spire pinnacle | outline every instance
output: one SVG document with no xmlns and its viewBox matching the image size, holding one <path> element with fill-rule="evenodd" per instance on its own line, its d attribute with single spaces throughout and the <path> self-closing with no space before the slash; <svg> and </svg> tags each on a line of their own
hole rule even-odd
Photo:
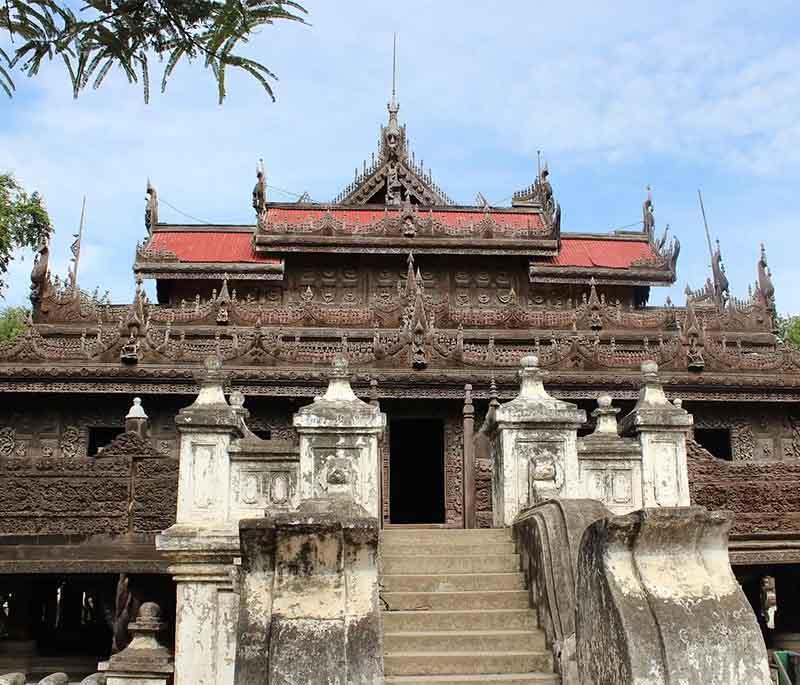
<svg viewBox="0 0 800 685">
<path fill-rule="evenodd" d="M 393 35 L 393 52 L 392 75 L 392 86 L 391 99 L 388 107 L 390 114 L 396 114 L 399 109 L 399 104 L 397 101 L 396 93 L 397 73 L 397 34 L 396 31 Z"/>
</svg>

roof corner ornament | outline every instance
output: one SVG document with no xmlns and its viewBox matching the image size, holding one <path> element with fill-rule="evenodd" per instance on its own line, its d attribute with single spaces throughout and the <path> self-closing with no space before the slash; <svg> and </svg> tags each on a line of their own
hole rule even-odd
<svg viewBox="0 0 800 685">
<path fill-rule="evenodd" d="M 769 268 L 766 255 L 765 246 L 761 242 L 760 249 L 760 257 L 758 263 L 758 286 L 765 298 L 774 303 L 774 286 L 772 280 L 771 270 Z"/>
<path fill-rule="evenodd" d="M 252 192 L 252 206 L 256 213 L 257 221 L 260 228 L 265 223 L 267 203 L 267 186 L 266 173 L 263 159 L 260 159 L 257 168 L 257 180 Z"/>
<path fill-rule="evenodd" d="M 757 266 L 758 272 L 756 292 L 756 296 L 762 303 L 773 319 L 773 324 L 777 319 L 777 313 L 775 301 L 775 291 L 772 279 L 772 275 L 768 265 L 764 243 L 761 243 L 760 250 L 760 257 Z"/>
<path fill-rule="evenodd" d="M 144 221 L 148 235 L 152 234 L 153 229 L 159 221 L 159 211 L 158 194 L 155 187 L 148 177 L 146 188 L 146 203 Z"/>
</svg>

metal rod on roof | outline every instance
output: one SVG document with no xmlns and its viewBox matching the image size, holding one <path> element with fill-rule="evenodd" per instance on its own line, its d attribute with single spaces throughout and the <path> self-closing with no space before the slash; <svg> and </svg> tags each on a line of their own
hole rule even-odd
<svg viewBox="0 0 800 685">
<path fill-rule="evenodd" d="M 710 257 L 713 263 L 713 249 L 705 210 L 701 191 L 698 187 L 698 194 L 699 202 L 704 223 L 706 237 L 709 250 Z"/>
<path fill-rule="evenodd" d="M 394 32 L 393 37 L 393 64 L 392 87 L 392 103 L 396 102 L 396 79 L 397 65 L 396 52 L 397 34 L 398 33 Z"/>
</svg>

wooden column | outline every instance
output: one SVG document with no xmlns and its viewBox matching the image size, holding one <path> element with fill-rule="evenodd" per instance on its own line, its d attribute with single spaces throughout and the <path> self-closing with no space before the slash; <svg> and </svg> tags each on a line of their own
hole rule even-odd
<svg viewBox="0 0 800 685">
<path fill-rule="evenodd" d="M 465 384 L 465 396 L 463 412 L 463 511 L 465 528 L 476 528 L 475 485 L 474 433 L 474 407 L 472 401 L 472 385 Z"/>
</svg>

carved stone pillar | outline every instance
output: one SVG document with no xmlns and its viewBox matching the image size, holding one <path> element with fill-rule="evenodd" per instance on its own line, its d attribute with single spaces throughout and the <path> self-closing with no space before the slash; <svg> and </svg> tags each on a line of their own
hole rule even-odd
<svg viewBox="0 0 800 685">
<path fill-rule="evenodd" d="M 233 558 L 239 554 L 238 518 L 232 510 L 230 445 L 232 440 L 242 436 L 241 418 L 228 403 L 223 392 L 224 375 L 218 360 L 209 359 L 205 371 L 198 379 L 201 386 L 199 395 L 192 405 L 182 410 L 176 418 L 180 439 L 180 469 L 176 523 L 157 537 L 157 548 L 169 554 L 173 563 L 169 568 L 176 581 L 176 640 L 175 685 L 232 685 L 236 638 L 235 628 L 238 611 L 238 595 L 234 594 L 231 577 Z"/>
<path fill-rule="evenodd" d="M 693 417 L 682 408 L 679 399 L 673 404 L 667 400 L 658 376 L 658 366 L 654 361 L 643 362 L 641 367 L 643 383 L 635 408 L 623 420 L 621 426 L 623 435 L 638 436 L 642 454 L 642 507 L 672 507 L 689 506 L 690 500 L 686 452 L 686 435 L 692 429 Z"/>
<path fill-rule="evenodd" d="M 586 421 L 585 412 L 574 405 L 551 397 L 543 387 L 543 375 L 535 355 L 521 359 L 521 388 L 518 397 L 497 408 L 495 415 L 498 437 L 495 443 L 493 481 L 495 526 L 509 526 L 521 510 L 542 500 L 554 497 L 578 497 L 581 490 L 579 478 L 577 448 L 577 428 Z"/>
<path fill-rule="evenodd" d="M 347 493 L 372 516 L 380 518 L 380 464 L 378 443 L 386 425 L 386 417 L 378 408 L 359 399 L 353 392 L 349 382 L 347 360 L 337 357 L 334 361 L 328 387 L 324 395 L 298 411 L 292 420 L 300 438 L 300 500 Z"/>
</svg>

